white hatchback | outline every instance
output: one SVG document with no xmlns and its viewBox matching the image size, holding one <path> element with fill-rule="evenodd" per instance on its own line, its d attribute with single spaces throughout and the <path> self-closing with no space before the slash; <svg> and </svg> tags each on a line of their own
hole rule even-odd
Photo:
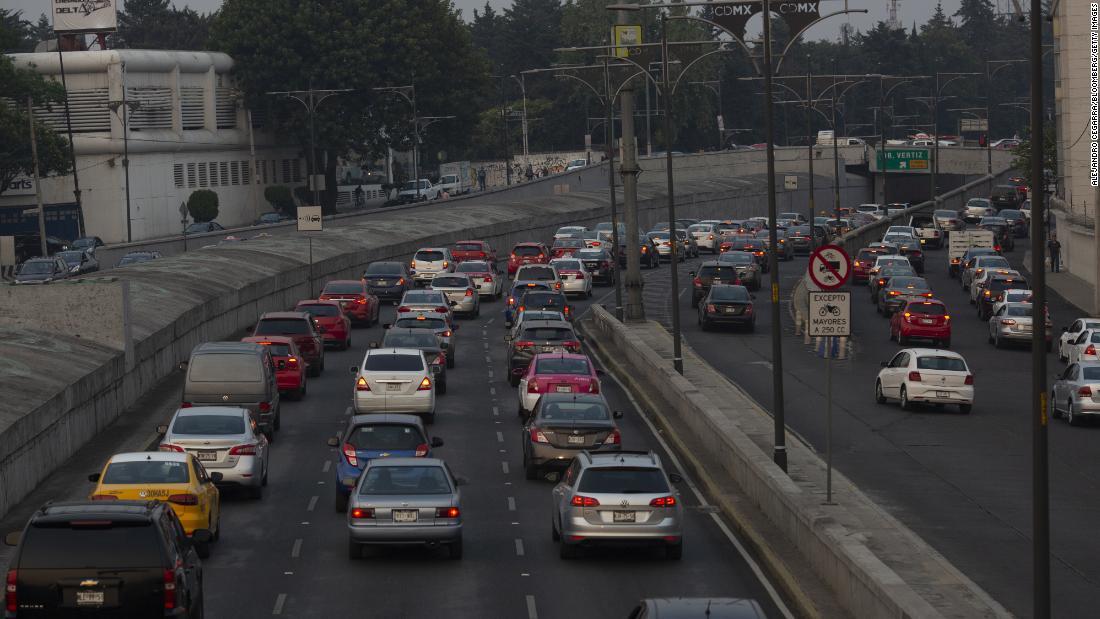
<svg viewBox="0 0 1100 619">
<path fill-rule="evenodd" d="M 380 413 L 403 413 L 423 415 L 427 423 L 433 422 L 435 414 L 435 378 L 432 367 L 427 363 L 421 350 L 408 348 L 381 348 L 368 350 L 361 365 L 349 368 L 356 377 L 353 394 L 354 409 L 356 414 Z"/>
<path fill-rule="evenodd" d="M 875 398 L 878 403 L 884 403 L 889 399 L 898 399 L 903 410 L 912 410 L 915 403 L 922 402 L 937 404 L 957 404 L 961 413 L 970 413 L 974 398 L 973 377 L 964 358 L 953 351 L 937 349 L 912 348 L 900 350 L 890 361 L 884 361 L 875 383 Z"/>
<path fill-rule="evenodd" d="M 559 258 L 551 260 L 549 264 L 554 268 L 561 278 L 562 286 L 561 291 L 566 294 L 577 294 L 586 298 L 591 297 L 593 284 L 591 274 L 587 272 L 581 260 L 570 258 Z"/>
<path fill-rule="evenodd" d="M 1075 320 L 1068 326 L 1063 328 L 1060 337 L 1058 350 L 1060 359 L 1064 362 L 1068 361 L 1069 355 L 1069 350 L 1073 343 L 1083 331 L 1091 329 L 1100 329 L 1100 318 L 1093 318 L 1083 317 Z"/>
</svg>

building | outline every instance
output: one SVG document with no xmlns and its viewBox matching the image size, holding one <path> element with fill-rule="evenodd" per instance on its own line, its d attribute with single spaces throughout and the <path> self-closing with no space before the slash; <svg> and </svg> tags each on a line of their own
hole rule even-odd
<svg viewBox="0 0 1100 619">
<path fill-rule="evenodd" d="M 218 222 L 227 228 L 250 223 L 271 209 L 263 197 L 264 188 L 273 185 L 299 186 L 305 179 L 305 166 L 298 147 L 280 144 L 264 128 L 264 117 L 246 109 L 232 79 L 233 60 L 225 54 L 186 51 L 106 50 L 63 53 L 83 212 L 76 214 L 72 175 L 41 180 L 49 234 L 73 239 L 82 218 L 83 234 L 100 236 L 108 243 L 143 240 L 180 234 L 186 223 L 181 206 L 195 189 L 211 189 L 219 195 Z M 0 195 L 0 235 L 38 230 L 34 216 L 23 213 L 36 204 L 34 183 L 28 179 Z M 29 68 L 60 82 L 59 56 L 56 52 L 12 54 L 16 66 Z M 67 130 L 63 105 L 35 111 L 45 123 L 63 134 Z M 122 160 L 129 151 L 129 208 L 127 204 L 127 179 Z"/>
</svg>

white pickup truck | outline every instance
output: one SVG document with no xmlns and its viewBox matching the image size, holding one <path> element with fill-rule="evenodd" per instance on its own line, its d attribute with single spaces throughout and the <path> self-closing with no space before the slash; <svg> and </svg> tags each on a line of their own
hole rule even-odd
<svg viewBox="0 0 1100 619">
<path fill-rule="evenodd" d="M 434 185 L 427 179 L 419 179 L 419 188 L 416 181 L 409 181 L 404 184 L 398 194 L 398 200 L 405 202 L 412 202 L 419 201 L 434 200 L 438 198 L 441 191 L 440 186 Z"/>
<path fill-rule="evenodd" d="M 948 238 L 948 272 L 951 277 L 957 277 L 960 271 L 961 260 L 966 251 L 973 248 L 987 248 L 992 249 L 994 245 L 994 239 L 992 230 L 963 230 L 961 231 L 953 231 Z"/>
<path fill-rule="evenodd" d="M 911 216 L 909 222 L 909 226 L 913 227 L 917 236 L 925 247 L 930 247 L 941 248 L 943 245 L 943 232 L 935 226 L 934 220 L 932 214 L 918 213 Z"/>
</svg>

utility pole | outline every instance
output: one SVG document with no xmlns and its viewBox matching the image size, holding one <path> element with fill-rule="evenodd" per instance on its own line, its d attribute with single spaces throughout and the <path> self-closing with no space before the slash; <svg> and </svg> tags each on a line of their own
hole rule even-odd
<svg viewBox="0 0 1100 619">
<path fill-rule="evenodd" d="M 35 125 L 32 96 L 28 95 L 27 100 L 28 117 L 33 165 L 33 171 L 37 205 L 38 226 L 41 256 L 44 258 L 48 256 L 48 248 L 45 224 L 44 206 L 42 197 Z"/>
<path fill-rule="evenodd" d="M 674 369 L 682 375 L 683 369 L 678 276 L 678 247 L 679 243 L 676 220 L 672 152 L 672 127 L 671 123 L 672 103 L 672 93 L 669 80 L 669 51 L 667 33 L 667 19 L 661 19 L 662 71 L 662 85 L 661 92 L 665 103 L 664 124 L 664 139 L 666 166 L 668 215 L 669 219 L 670 267 L 672 298 L 673 359 Z"/>
<path fill-rule="evenodd" d="M 816 248 L 815 206 L 814 185 L 814 169 L 813 165 L 814 155 L 814 140 L 812 132 L 812 117 L 811 110 L 812 88 L 812 73 L 810 65 L 810 55 L 807 54 L 806 94 L 805 101 L 805 115 L 807 138 L 807 144 L 809 195 L 808 207 L 809 215 L 808 222 L 810 229 L 811 250 Z"/>
<path fill-rule="evenodd" d="M 838 146 L 838 141 L 839 137 L 837 129 L 836 112 L 838 101 L 837 92 L 836 71 L 834 66 L 834 74 L 832 78 L 833 83 L 832 87 L 831 124 L 833 131 L 833 148 L 834 180 L 833 184 L 834 194 L 834 219 L 839 221 L 840 217 L 840 172 Z"/>
<path fill-rule="evenodd" d="M 74 196 L 77 207 L 78 215 L 79 233 L 83 236 L 85 232 L 81 193 L 73 135 L 66 76 L 62 48 L 62 35 L 57 34 L 56 39 L 62 88 L 65 94 L 65 99 L 64 103 L 67 133 L 74 185 Z"/>
<path fill-rule="evenodd" d="M 612 228 L 612 245 L 613 249 L 610 254 L 614 262 L 615 276 L 615 318 L 621 322 L 624 318 L 623 310 L 622 279 L 618 264 L 619 241 L 618 220 L 616 204 L 614 141 L 614 96 L 611 85 L 607 58 L 603 58 L 606 123 L 606 133 L 610 208 Z"/>
<path fill-rule="evenodd" d="M 312 189 L 314 205 L 321 205 L 319 196 L 320 186 L 320 179 L 324 175 L 318 174 L 317 167 L 315 141 L 315 120 L 316 110 L 323 101 L 332 96 L 353 91 L 350 89 L 313 89 L 311 78 L 308 90 L 288 91 L 269 91 L 264 94 L 275 96 L 283 96 L 298 102 L 304 106 L 307 112 L 310 137 L 310 184 Z"/>
<path fill-rule="evenodd" d="M 140 101 L 127 101 L 127 87 L 125 82 L 126 70 L 124 63 L 122 70 L 123 79 L 121 100 L 109 101 L 107 107 L 118 115 L 121 109 L 121 118 L 123 125 L 123 143 L 124 149 L 122 162 L 124 174 L 126 213 L 127 242 L 132 242 L 132 224 L 128 150 L 128 139 L 129 135 L 128 124 L 128 117 L 131 109 L 140 109 Z"/>
<path fill-rule="evenodd" d="M 638 321 L 645 320 L 645 311 L 642 294 L 643 282 L 640 271 L 640 249 L 638 233 L 639 225 L 637 197 L 637 176 L 640 171 L 636 156 L 636 141 L 634 123 L 634 95 L 633 88 L 628 81 L 623 87 L 620 94 L 623 150 L 623 160 L 620 170 L 624 192 L 624 210 L 625 246 L 627 271 L 624 285 L 626 292 L 625 318 L 629 321 Z M 607 10 L 616 10 L 616 23 L 620 25 L 629 25 L 629 15 L 638 10 L 638 5 L 608 5 Z"/>
</svg>

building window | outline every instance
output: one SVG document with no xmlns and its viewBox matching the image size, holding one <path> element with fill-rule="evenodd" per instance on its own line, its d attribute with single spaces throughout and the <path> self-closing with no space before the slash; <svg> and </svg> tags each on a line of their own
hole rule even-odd
<svg viewBox="0 0 1100 619">
<path fill-rule="evenodd" d="M 192 188 L 196 187 L 196 163 L 187 163 L 187 187 Z"/>
<path fill-rule="evenodd" d="M 231 161 L 230 164 L 230 185 L 240 185 L 240 161 Z"/>
<path fill-rule="evenodd" d="M 290 182 L 293 177 L 291 171 L 291 160 L 283 159 L 282 162 L 282 178 L 284 183 Z"/>
<path fill-rule="evenodd" d="M 292 177 L 293 182 L 302 182 L 301 168 L 300 163 L 301 163 L 300 159 L 295 159 L 291 160 Z"/>
<path fill-rule="evenodd" d="M 207 172 L 207 162 L 199 162 L 198 165 L 198 169 L 199 187 L 204 187 L 204 188 L 209 186 Z"/>
<path fill-rule="evenodd" d="M 222 161 L 220 164 L 220 184 L 223 186 L 230 186 L 229 162 Z"/>
<path fill-rule="evenodd" d="M 252 184 L 252 178 L 250 162 L 246 161 L 241 161 L 240 164 L 241 177 L 243 185 L 248 185 Z"/>
<path fill-rule="evenodd" d="M 184 177 L 183 164 L 174 164 L 173 168 L 174 186 L 177 188 L 184 188 Z"/>
</svg>

